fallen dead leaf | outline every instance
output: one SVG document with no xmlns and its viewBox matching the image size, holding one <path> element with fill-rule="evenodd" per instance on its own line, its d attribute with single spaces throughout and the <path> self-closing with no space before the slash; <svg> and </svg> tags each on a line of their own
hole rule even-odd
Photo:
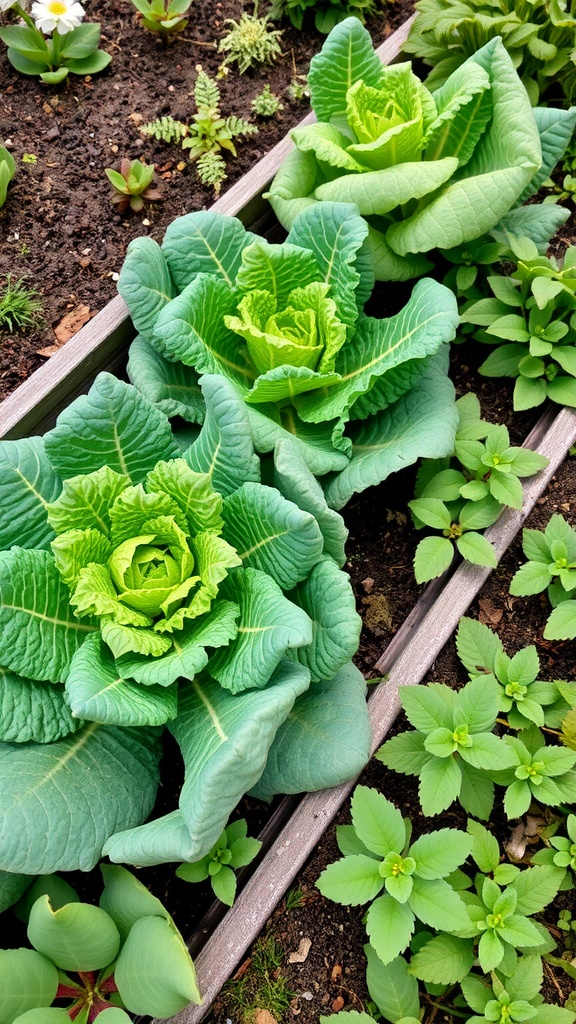
<svg viewBox="0 0 576 1024">
<path fill-rule="evenodd" d="M 521 862 L 526 853 L 526 849 L 528 845 L 534 845 L 538 840 L 540 834 L 546 823 L 543 818 L 528 814 L 513 830 L 509 840 L 503 844 L 506 852 L 513 863 Z"/>
<path fill-rule="evenodd" d="M 304 963 L 306 960 L 312 944 L 310 939 L 304 936 L 300 941 L 297 951 L 290 953 L 288 957 L 288 963 Z"/>
<path fill-rule="evenodd" d="M 54 329 L 54 333 L 56 338 L 56 342 L 38 351 L 39 355 L 48 357 L 54 354 L 83 326 L 91 319 L 94 314 L 86 304 L 79 304 L 63 317 L 59 324 Z"/>
<path fill-rule="evenodd" d="M 269 1010 L 265 1009 L 257 1009 L 254 1013 L 253 1019 L 255 1024 L 278 1024 L 276 1018 L 271 1014 Z"/>
<path fill-rule="evenodd" d="M 483 599 L 478 602 L 480 611 L 478 617 L 481 623 L 491 626 L 495 626 L 499 624 L 503 615 L 503 609 L 499 607 L 490 599 Z"/>
</svg>

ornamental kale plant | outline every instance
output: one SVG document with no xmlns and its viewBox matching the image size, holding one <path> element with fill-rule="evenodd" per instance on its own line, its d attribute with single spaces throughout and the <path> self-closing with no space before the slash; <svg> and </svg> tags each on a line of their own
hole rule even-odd
<svg viewBox="0 0 576 1024">
<path fill-rule="evenodd" d="M 290 230 L 300 210 L 326 201 L 354 202 L 369 225 L 368 240 L 378 280 L 408 280 L 425 272 L 431 265 L 426 255 L 436 248 L 447 250 L 483 236 L 505 219 L 507 229 L 517 235 L 513 220 L 524 211 L 512 209 L 535 193 L 565 150 L 576 122 L 576 109 L 568 112 L 553 108 L 533 111 L 525 89 L 500 38 L 493 39 L 457 68 L 442 87 L 432 92 L 415 76 L 409 63 L 383 66 L 373 48 L 370 36 L 356 18 L 350 18 L 333 28 L 320 53 L 312 59 L 308 78 L 312 105 L 318 122 L 292 131 L 296 149 L 285 159 L 267 195 L 281 224 Z"/>
<path fill-rule="evenodd" d="M 477 340 L 498 346 L 478 369 L 481 374 L 490 377 L 514 377 L 515 382 L 513 402 L 515 411 L 539 406 L 548 398 L 562 405 L 576 406 L 576 348 L 571 339 L 576 325 L 576 246 L 568 247 L 561 267 L 554 258 L 539 255 L 537 248 L 531 240 L 522 238 L 510 242 L 516 268 L 510 276 L 497 275 L 487 278 L 487 284 L 493 296 L 466 304 L 461 311 L 463 322 L 482 327 L 474 336 Z"/>
<path fill-rule="evenodd" d="M 340 509 L 354 493 L 379 482 L 421 455 L 440 456 L 452 451 L 456 421 L 453 387 L 447 377 L 448 344 L 457 326 L 455 298 L 448 289 L 429 278 L 418 282 L 406 307 L 386 320 L 368 316 L 362 311 L 373 286 L 373 271 L 364 246 L 368 228 L 351 204 L 324 203 L 302 212 L 283 244 L 272 244 L 246 230 L 237 219 L 209 212 L 194 212 L 172 222 L 161 247 L 150 238 L 138 238 L 130 245 L 118 284 L 140 336 L 130 349 L 129 372 L 132 382 L 169 414 L 199 423 L 204 415 L 196 383 L 198 373 L 222 373 L 245 402 L 257 451 L 270 453 L 280 438 L 291 439 L 323 486 L 329 506 Z"/>
<path fill-rule="evenodd" d="M 525 528 L 522 533 L 522 547 L 528 561 L 518 569 L 511 581 L 510 593 L 515 596 L 528 596 L 546 591 L 553 610 L 548 618 L 544 632 L 545 639 L 573 639 L 576 635 L 576 600 L 571 596 L 576 587 L 576 531 L 560 514 L 554 514 L 543 531 Z"/>
<path fill-rule="evenodd" d="M 371 904 L 364 919 L 371 946 L 384 964 L 390 963 L 408 946 L 417 920 L 437 929 L 451 931 L 467 927 L 468 919 L 465 905 L 446 879 L 465 861 L 472 848 L 472 839 L 465 833 L 449 828 L 422 835 L 410 846 L 410 825 L 390 801 L 376 791 L 359 785 L 354 792 L 351 803 L 352 828 L 344 833 L 344 857 L 323 870 L 316 885 L 325 897 L 345 905 Z M 383 887 L 387 892 L 379 896 Z"/>
<path fill-rule="evenodd" d="M 402 50 L 424 60 L 432 69 L 426 81 L 431 90 L 441 86 L 455 70 L 480 47 L 496 36 L 500 36 L 534 104 L 538 103 L 539 95 L 557 92 L 559 85 L 563 93 L 555 96 L 553 102 L 561 106 L 564 99 L 571 103 L 576 99 L 576 72 L 574 50 L 574 39 L 576 27 L 576 4 L 571 0 L 462 0 L 455 4 L 445 0 L 418 0 L 416 7 L 417 16 Z"/>
<path fill-rule="evenodd" d="M 495 680 L 488 677 L 477 677 L 457 692 L 441 682 L 422 686 L 400 686 L 399 694 L 403 709 L 415 731 L 405 731 L 386 741 L 374 755 L 388 767 L 403 774 L 419 776 L 419 797 L 423 813 L 428 816 L 439 814 L 457 800 L 472 815 L 487 820 L 493 807 L 495 788 L 490 776 L 495 772 L 513 765 L 515 758 L 509 746 L 492 732 L 498 713 L 499 688 Z"/>
<path fill-rule="evenodd" d="M 501 639 L 488 626 L 477 620 L 465 617 L 460 620 L 456 636 L 456 646 L 459 658 L 472 678 L 479 676 L 496 680 L 499 685 L 499 708 L 507 717 L 508 724 L 514 729 L 525 730 L 531 725 L 559 728 L 570 706 L 563 695 L 569 692 L 570 684 L 539 679 L 540 663 L 535 645 L 521 649 L 512 657 L 506 654 Z M 576 702 L 576 684 L 571 684 L 574 691 L 574 699 Z"/>
<path fill-rule="evenodd" d="M 176 871 L 176 876 L 192 883 L 201 882 L 209 878 L 216 898 L 229 906 L 233 905 L 236 893 L 236 870 L 251 863 L 257 855 L 262 845 L 260 841 L 247 835 L 247 823 L 245 819 L 238 819 L 227 826 L 211 850 L 200 861 L 182 864 Z"/>
<path fill-rule="evenodd" d="M 510 446 L 508 430 L 504 425 L 491 424 L 481 419 L 479 400 L 470 392 L 456 402 L 459 418 L 453 456 L 443 460 L 425 460 L 419 470 L 416 483 L 416 497 L 408 503 L 416 528 L 427 526 L 442 530 L 442 537 L 431 536 L 423 539 L 415 549 L 414 568 L 417 582 L 422 583 L 440 575 L 452 563 L 455 547 L 463 558 L 474 564 L 496 567 L 496 557 L 492 544 L 477 531 L 496 522 L 505 506 L 521 508 L 523 496 L 520 478 L 532 475 L 549 464 L 545 457 L 521 447 Z"/>
<path fill-rule="evenodd" d="M 68 885 L 58 886 L 59 878 L 38 879 L 32 887 L 25 916 L 28 928 L 27 936 L 32 948 L 0 949 L 0 1019 L 4 1022 L 31 1020 L 42 1021 L 100 1021 L 112 1024 L 129 1024 L 132 1018 L 123 1010 L 165 1018 L 178 1012 L 191 1002 L 201 1003 L 194 966 L 182 937 L 162 903 L 126 869 L 119 866 L 101 865 L 104 887 L 99 906 L 82 902 Z M 52 1013 L 48 1009 L 55 1000 L 60 1006 L 66 999 L 68 1006 Z M 38 1014 L 28 1017 L 36 1009 Z"/>
<path fill-rule="evenodd" d="M 13 67 L 22 74 L 38 76 L 42 82 L 52 85 L 62 82 L 70 73 L 80 75 L 92 75 L 106 68 L 111 60 L 111 56 L 98 48 L 100 37 L 100 24 L 81 24 L 85 12 L 80 3 L 66 0 L 34 0 L 30 15 L 19 2 L 4 4 L 3 9 L 13 12 L 23 23 L 0 28 L 0 38 L 7 46 L 7 56 Z"/>
<path fill-rule="evenodd" d="M 322 493 L 288 441 L 278 447 L 278 483 L 286 495 L 302 495 L 300 507 L 274 487 L 263 484 L 244 404 L 224 377 L 202 378 L 206 420 L 195 442 L 174 437 L 167 417 L 132 386 L 102 373 L 88 394 L 72 402 L 46 437 L 3 442 L 0 448 L 3 511 L 0 586 L 0 655 L 5 693 L 0 738 L 0 870 L 22 874 L 91 869 L 104 852 L 112 860 L 145 866 L 166 861 L 197 861 L 211 850 L 239 799 L 249 790 L 268 800 L 275 793 L 321 788 L 355 776 L 368 758 L 370 739 L 364 679 L 350 660 L 357 647 L 360 623 L 348 578 L 341 570 L 346 532 L 340 517 L 326 507 Z M 161 727 L 166 726 L 180 747 L 186 773 L 179 802 L 171 812 L 143 826 L 156 800 Z"/>
</svg>

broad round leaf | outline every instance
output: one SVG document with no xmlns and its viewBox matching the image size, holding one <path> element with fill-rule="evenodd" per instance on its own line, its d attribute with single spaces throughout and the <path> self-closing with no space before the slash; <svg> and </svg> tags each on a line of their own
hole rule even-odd
<svg viewBox="0 0 576 1024">
<path fill-rule="evenodd" d="M 120 935 L 114 923 L 107 913 L 100 908 L 89 904 L 78 902 L 70 903 L 57 910 L 53 910 L 48 895 L 38 899 L 31 909 L 27 933 L 30 944 L 54 962 L 56 966 L 66 971 L 95 971 L 107 966 L 114 961 L 120 946 Z"/>
<path fill-rule="evenodd" d="M 49 1007 L 55 997 L 58 986 L 58 972 L 53 963 L 37 951 L 28 948 L 0 949 L 0 1021 L 4 1024 L 11 1024 L 15 1017 L 37 1007 Z"/>
<path fill-rule="evenodd" d="M 130 1012 L 164 1018 L 176 1014 L 190 1002 L 200 1004 L 201 998 L 197 984 L 194 966 L 182 937 L 172 922 L 160 917 L 143 917 L 133 925 L 116 961 L 114 976 L 121 998 Z"/>
</svg>

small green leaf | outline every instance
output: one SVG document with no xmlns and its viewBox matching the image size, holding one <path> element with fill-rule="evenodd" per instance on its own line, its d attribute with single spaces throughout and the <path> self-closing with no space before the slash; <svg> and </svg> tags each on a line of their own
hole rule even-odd
<svg viewBox="0 0 576 1024">
<path fill-rule="evenodd" d="M 416 581 L 420 584 L 442 575 L 452 562 L 454 554 L 454 549 L 450 540 L 443 537 L 428 537 L 421 540 L 416 549 L 414 560 L 414 570 Z"/>
<path fill-rule="evenodd" d="M 357 854 L 343 858 L 327 866 L 322 872 L 318 879 L 316 884 L 322 895 L 334 902 L 346 905 L 362 905 L 374 899 L 384 886 L 384 880 L 379 871 L 379 861 L 361 854 Z"/>
<path fill-rule="evenodd" d="M 474 531 L 469 531 L 457 539 L 456 544 L 458 550 L 464 559 L 472 563 L 472 564 L 495 568 L 497 564 L 497 558 L 492 544 L 484 537 L 480 534 Z"/>
</svg>

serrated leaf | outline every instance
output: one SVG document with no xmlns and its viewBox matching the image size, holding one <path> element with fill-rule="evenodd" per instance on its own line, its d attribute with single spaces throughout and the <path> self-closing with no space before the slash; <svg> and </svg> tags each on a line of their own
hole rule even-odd
<svg viewBox="0 0 576 1024">
<path fill-rule="evenodd" d="M 410 856 L 416 860 L 415 874 L 420 878 L 429 879 L 445 878 L 465 861 L 472 849 L 472 839 L 467 835 L 454 829 L 448 829 L 444 828 L 421 836 L 410 846 Z"/>
<path fill-rule="evenodd" d="M 428 816 L 440 813 L 448 808 L 458 797 L 462 781 L 461 770 L 458 761 L 452 757 L 444 758 L 431 757 L 420 772 L 419 791 L 419 797 L 423 813 Z"/>
<path fill-rule="evenodd" d="M 456 636 L 456 648 L 461 662 L 472 676 L 494 672 L 494 660 L 497 654 L 502 651 L 502 644 L 497 634 L 490 630 L 488 626 L 475 619 L 464 617 L 460 619 Z"/>
<path fill-rule="evenodd" d="M 518 896 L 516 907 L 516 913 L 530 915 L 540 913 L 556 896 L 560 883 L 557 870 L 554 866 L 543 865 L 533 867 L 521 872 L 511 884 Z"/>
<path fill-rule="evenodd" d="M 420 1005 L 417 981 L 408 972 L 406 961 L 401 957 L 395 958 L 386 965 L 379 959 L 372 946 L 368 944 L 363 947 L 367 960 L 366 982 L 370 996 L 386 1020 L 397 1022 L 402 1018 L 409 1016 L 418 1018 Z"/>
<path fill-rule="evenodd" d="M 417 583 L 421 584 L 442 575 L 451 564 L 454 556 L 454 548 L 450 540 L 444 537 L 428 537 L 420 541 L 416 549 L 414 560 L 414 572 Z"/>
<path fill-rule="evenodd" d="M 548 618 L 544 631 L 544 638 L 564 640 L 576 637 L 576 600 L 564 600 L 557 607 L 553 609 Z"/>
<path fill-rule="evenodd" d="M 369 850 L 384 858 L 389 852 L 402 853 L 406 844 L 406 827 L 401 814 L 392 803 L 374 789 L 362 785 L 355 788 L 351 803 L 352 821 L 359 837 Z"/>
<path fill-rule="evenodd" d="M 419 951 L 412 956 L 410 963 L 410 973 L 427 983 L 447 985 L 452 985 L 463 981 L 469 973 L 474 962 L 474 954 L 472 942 L 452 935 L 443 934 L 435 937 L 421 947 Z"/>
<path fill-rule="evenodd" d="M 371 944 L 381 961 L 386 965 L 396 958 L 409 944 L 415 925 L 414 913 L 406 903 L 399 903 L 388 894 L 377 898 L 370 907 L 366 919 L 366 929 Z"/>
<path fill-rule="evenodd" d="M 462 557 L 473 564 L 493 568 L 495 568 L 497 564 L 496 554 L 492 545 L 485 537 L 475 531 L 470 531 L 463 534 L 456 541 L 457 548 Z"/>
<path fill-rule="evenodd" d="M 324 897 L 340 904 L 356 906 L 365 904 L 374 899 L 383 887 L 384 881 L 379 871 L 379 862 L 371 857 L 360 854 L 354 854 L 329 864 L 321 873 L 316 883 L 317 887 Z"/>
<path fill-rule="evenodd" d="M 485 874 L 492 873 L 500 861 L 500 851 L 498 841 L 486 827 L 473 819 L 468 819 L 467 826 L 467 830 L 473 838 L 472 856 L 481 872 Z"/>
</svg>

